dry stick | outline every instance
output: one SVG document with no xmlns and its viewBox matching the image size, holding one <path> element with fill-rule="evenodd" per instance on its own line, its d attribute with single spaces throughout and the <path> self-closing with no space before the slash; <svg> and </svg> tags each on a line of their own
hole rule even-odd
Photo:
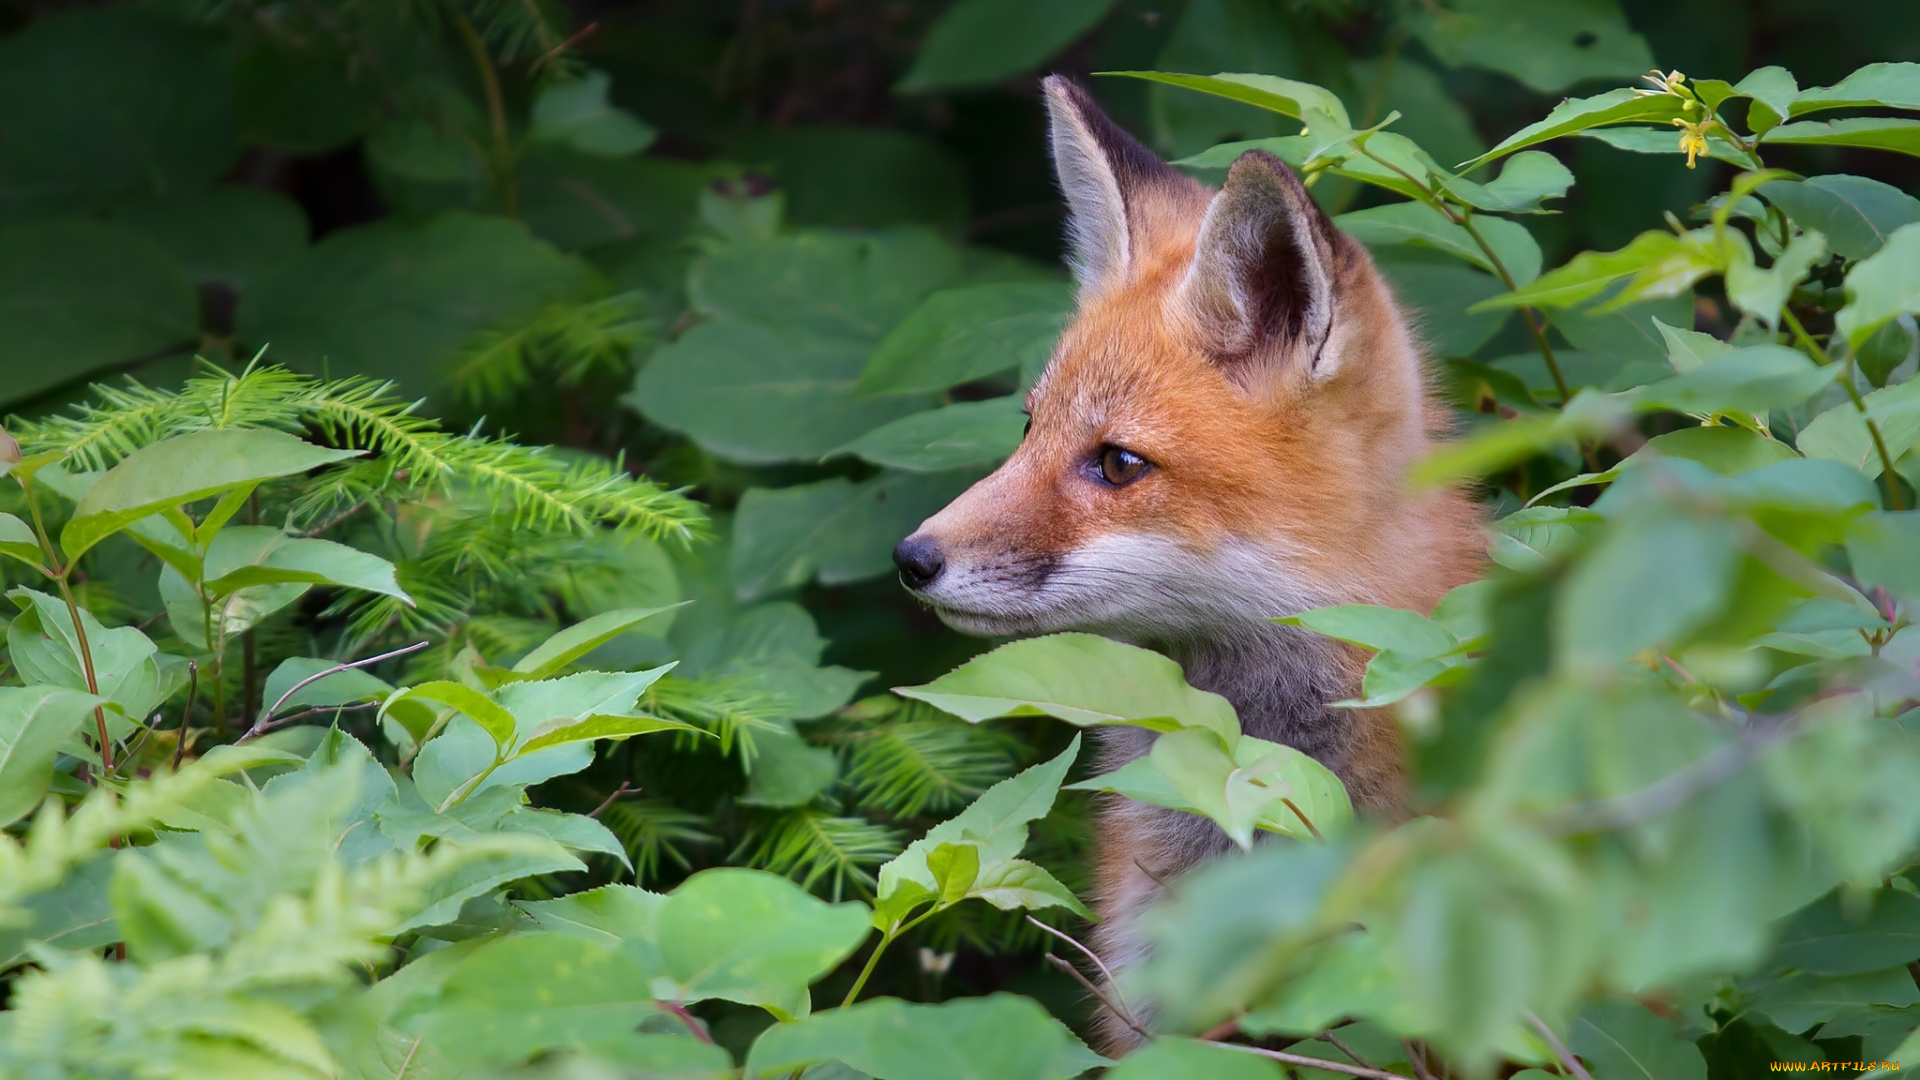
<svg viewBox="0 0 1920 1080">
<path fill-rule="evenodd" d="M 1216 1042 L 1214 1045 L 1230 1050 L 1259 1055 L 1283 1064 L 1319 1069 L 1372 1080 L 1407 1080 L 1403 1075 L 1377 1069 L 1345 1064 L 1341 1062 L 1255 1047 L 1243 1044 Z"/>
<path fill-rule="evenodd" d="M 284 693 L 236 743 L 245 741 L 275 726 L 271 722 L 272 715 L 290 698 L 301 689 L 324 678 L 349 670 L 365 667 L 379 662 L 415 652 L 428 646 L 430 642 L 423 641 L 365 659 L 343 663 L 321 671 L 297 682 Z"/>
<path fill-rule="evenodd" d="M 555 59 L 598 31 L 600 25 L 598 21 L 589 23 L 566 40 L 548 51 L 529 65 L 529 73 L 537 72 L 541 67 Z"/>
<path fill-rule="evenodd" d="M 1322 1034 L 1321 1038 L 1328 1042 L 1339 1050 L 1356 1064 L 1368 1068 L 1375 1068 L 1370 1062 L 1360 1056 L 1335 1035 L 1331 1029 Z"/>
<path fill-rule="evenodd" d="M 1878 425 L 1870 415 L 1852 380 L 1854 362 L 1850 355 L 1840 380 L 1857 411 L 1861 416 L 1882 464 L 1883 477 L 1886 482 L 1890 509 L 1903 512 L 1906 508 L 1898 484 L 1898 474 L 1894 471 L 1893 462 Z M 1789 307 L 1782 307 L 1782 315 L 1791 333 L 1812 358 L 1823 365 L 1833 363 L 1832 358 L 1807 332 Z"/>
<path fill-rule="evenodd" d="M 493 145 L 494 166 L 503 211 L 507 217 L 517 217 L 517 192 L 513 167 L 513 155 L 498 75 L 485 43 L 467 17 L 463 15 L 457 17 L 455 25 L 472 56 L 481 79 L 487 102 Z"/>
<path fill-rule="evenodd" d="M 617 788 L 600 804 L 586 816 L 590 818 L 596 818 L 613 804 L 620 797 L 625 793 L 639 791 L 627 781 L 623 780 Z"/>
<path fill-rule="evenodd" d="M 1087 957 L 1102 974 L 1108 986 L 1114 988 L 1114 998 L 1119 999 L 1117 979 L 1113 973 L 1094 951 L 1068 934 L 1027 915 L 1026 920 L 1034 926 L 1068 944 Z M 1108 1001 L 1105 995 L 1093 990 L 1096 997 L 1128 1026 L 1141 1034 L 1146 1035 L 1122 1000 L 1116 1004 Z M 1059 962 L 1086 986 L 1092 991 L 1091 983 L 1069 964 Z M 1050 956 L 1050 960 L 1059 960 Z"/>
<path fill-rule="evenodd" d="M 1591 1076 L 1554 1032 L 1534 1013 L 1529 1011 L 1525 1014 L 1528 1021 L 1539 1031 L 1562 1062 L 1579 1080 L 1594 1080 Z"/>
<path fill-rule="evenodd" d="M 1104 1007 L 1133 1031 L 1144 1039 L 1151 1039 L 1150 1034 L 1135 1021 L 1118 1005 L 1097 987 L 1070 962 L 1056 955 L 1049 953 L 1043 958 L 1049 963 L 1074 979 Z"/>
<path fill-rule="evenodd" d="M 1418 1080 L 1436 1080 L 1425 1062 L 1425 1044 L 1402 1038 L 1401 1043 L 1408 1057 L 1409 1064 L 1413 1068 Z"/>
<path fill-rule="evenodd" d="M 197 699 L 198 681 L 198 661 L 189 660 L 189 691 L 181 722 L 178 731 L 176 748 L 172 761 L 172 768 L 177 771 L 180 766 L 187 742 L 191 713 Z"/>
</svg>

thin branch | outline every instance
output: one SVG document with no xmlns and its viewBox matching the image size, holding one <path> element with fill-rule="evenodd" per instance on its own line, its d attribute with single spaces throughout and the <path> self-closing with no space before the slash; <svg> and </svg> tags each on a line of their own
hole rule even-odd
<svg viewBox="0 0 1920 1080">
<path fill-rule="evenodd" d="M 1401 1038 L 1401 1044 L 1408 1057 L 1409 1064 L 1413 1069 L 1418 1080 L 1436 1080 L 1427 1065 L 1424 1044 L 1416 1045 L 1415 1041 Z"/>
<path fill-rule="evenodd" d="M 611 793 L 592 811 L 587 816 L 591 818 L 596 818 L 611 806 L 623 795 L 638 790 L 627 781 L 623 780 L 615 790 Z"/>
<path fill-rule="evenodd" d="M 301 689 L 324 678 L 349 670 L 365 667 L 379 662 L 415 652 L 428 646 L 430 642 L 423 641 L 364 659 L 343 663 L 321 671 L 297 682 L 284 693 L 236 743 L 246 741 L 277 725 L 271 722 L 274 713 L 290 698 Z M 282 718 L 282 724 L 295 717 Z"/>
<path fill-rule="evenodd" d="M 1573 1074 L 1579 1080 L 1593 1080 L 1590 1074 L 1553 1031 L 1534 1013 L 1529 1010 L 1526 1014 L 1527 1020 L 1538 1030 L 1561 1061 Z"/>
<path fill-rule="evenodd" d="M 1217 1042 L 1213 1045 L 1236 1051 L 1258 1055 L 1283 1064 L 1324 1070 L 1372 1080 L 1407 1080 L 1403 1075 L 1372 1068 L 1368 1068 L 1325 1059 L 1316 1058 L 1241 1044 Z"/>
<path fill-rule="evenodd" d="M 517 217 L 517 192 L 512 149 L 498 73 L 484 41 L 466 16 L 460 14 L 454 23 L 472 58 L 481 80 L 486 99 L 493 145 L 494 169 L 503 212 L 507 217 Z"/>
<path fill-rule="evenodd" d="M 679 1019 L 696 1039 L 710 1046 L 716 1045 L 713 1039 L 702 1024 L 681 1003 L 673 1001 L 656 1001 L 656 1005 L 662 1010 Z"/>
<path fill-rule="evenodd" d="M 541 67 L 562 55 L 599 30 L 600 25 L 598 21 L 589 23 L 566 40 L 552 48 L 530 64 L 528 70 L 529 74 L 538 72 Z"/>
<path fill-rule="evenodd" d="M 1093 950 L 1073 937 L 1027 914 L 1026 921 L 1048 934 L 1068 944 L 1085 956 L 1102 974 L 1108 986 L 1113 987 L 1115 999 L 1119 998 L 1117 977 Z M 1117 1016 L 1131 1028 L 1146 1036 L 1122 999 L 1117 1004 L 1108 1002 L 1105 997 L 1096 991 L 1096 996 Z M 1091 988 L 1090 984 L 1075 971 L 1075 975 Z"/>
<path fill-rule="evenodd" d="M 198 665 L 196 660 L 188 660 L 189 678 L 189 689 L 186 703 L 177 735 L 176 749 L 173 756 L 172 767 L 175 771 L 179 769 L 188 739 L 188 733 L 192 710 L 197 701 L 198 683 Z"/>
<path fill-rule="evenodd" d="M 1148 1032 L 1127 1012 L 1098 988 L 1070 962 L 1059 956 L 1049 953 L 1043 958 L 1050 964 L 1074 979 L 1109 1012 L 1118 1018 L 1130 1029 L 1144 1039 L 1152 1038 Z"/>
<path fill-rule="evenodd" d="M 1283 797 L 1281 800 L 1307 828 L 1315 840 L 1324 841 L 1324 837 L 1314 824 L 1289 797 Z"/>
<path fill-rule="evenodd" d="M 1321 1035 L 1321 1038 L 1328 1042 L 1345 1055 L 1357 1065 L 1367 1068 L 1375 1068 L 1372 1063 L 1363 1058 L 1348 1046 L 1329 1029 Z"/>
<path fill-rule="evenodd" d="M 1898 475 L 1894 470 L 1892 457 L 1876 422 L 1871 416 L 1853 382 L 1854 361 L 1850 354 L 1840 380 L 1862 419 L 1882 464 L 1882 471 L 1886 484 L 1890 509 L 1897 511 L 1906 510 L 1899 488 Z M 1789 307 L 1782 307 L 1782 316 L 1792 334 L 1802 347 L 1817 362 L 1825 365 L 1833 362 L 1831 357 L 1807 332 Z"/>
</svg>

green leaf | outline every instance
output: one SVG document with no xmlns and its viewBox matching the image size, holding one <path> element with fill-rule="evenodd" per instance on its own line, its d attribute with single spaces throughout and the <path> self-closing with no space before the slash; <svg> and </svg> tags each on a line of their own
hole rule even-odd
<svg viewBox="0 0 1920 1080">
<path fill-rule="evenodd" d="M 1580 136 L 1632 153 L 1649 154 L 1682 154 L 1686 152 L 1680 141 L 1680 134 L 1670 127 L 1614 126 L 1582 132 Z M 1751 164 L 1751 158 L 1716 133 L 1707 136 L 1707 149 L 1703 156 L 1744 168 Z"/>
<path fill-rule="evenodd" d="M 69 870 L 57 887 L 37 893 L 15 906 L 23 919 L 0 930 L 0 967 L 13 968 L 29 960 L 28 945 L 41 944 L 64 950 L 83 950 L 103 947 L 121 939 L 107 893 L 114 861 L 104 854 Z"/>
<path fill-rule="evenodd" d="M 649 716 L 592 715 L 582 720 L 564 718 L 536 728 L 518 749 L 517 754 L 529 754 L 548 747 L 602 739 L 620 740 L 639 735 L 670 731 L 679 731 L 707 735 L 706 729 L 681 721 Z"/>
<path fill-rule="evenodd" d="M 551 82 L 540 90 L 532 105 L 530 139 L 558 142 L 584 153 L 616 157 L 637 154 L 651 145 L 657 134 L 650 126 L 607 100 L 612 78 L 602 71 L 588 71 L 577 78 Z"/>
<path fill-rule="evenodd" d="M 297 691 L 282 704 L 283 709 L 321 707 L 382 700 L 395 691 L 391 685 L 360 668 L 339 671 L 311 683 Z M 339 665 L 335 661 L 306 657 L 291 657 L 282 661 L 267 678 L 262 691 L 262 701 L 270 706 L 301 681 Z"/>
<path fill-rule="evenodd" d="M 1585 534 L 1592 531 L 1602 520 L 1598 514 L 1581 508 L 1537 506 L 1518 511 L 1492 523 L 1493 542 L 1489 553 L 1495 562 L 1518 572 L 1532 572 L 1549 564 L 1566 552 L 1579 547 Z"/>
<path fill-rule="evenodd" d="M 1334 223 L 1369 246 L 1404 243 L 1438 249 L 1494 273 L 1494 263 L 1464 227 L 1451 222 L 1425 203 L 1407 202 L 1386 205 L 1340 215 Z M 1525 226 L 1502 218 L 1476 218 L 1474 225 L 1498 259 L 1519 285 L 1527 284 L 1539 276 L 1542 254 Z"/>
<path fill-rule="evenodd" d="M 1920 63 L 1869 63 L 1856 70 L 1834 86 L 1811 88 L 1798 94 L 1791 104 L 1791 116 L 1825 109 L 1884 107 L 1920 111 Z"/>
<path fill-rule="evenodd" d="M 1280 1065 L 1259 1056 L 1215 1043 L 1164 1035 L 1125 1056 L 1114 1069 L 1105 1074 L 1104 1080 L 1285 1080 Z"/>
<path fill-rule="evenodd" d="M 1866 413 L 1847 400 L 1815 417 L 1800 433 L 1795 443 L 1805 456 L 1841 461 L 1856 468 L 1869 479 L 1880 477 L 1882 462 L 1866 422 L 1871 417 L 1890 456 L 1896 463 L 1920 438 L 1920 383 L 1910 381 L 1868 393 L 1862 400 Z"/>
<path fill-rule="evenodd" d="M 1833 892 L 1791 916 L 1779 934 L 1769 963 L 1822 976 L 1861 975 L 1920 958 L 1920 899 L 1894 889 L 1877 889 L 1863 897 L 1849 897 Z"/>
<path fill-rule="evenodd" d="M 1737 475 L 1796 457 L 1793 448 L 1777 440 L 1763 437 L 1741 428 L 1729 427 L 1689 427 L 1651 438 L 1644 447 L 1622 463 L 1622 467 L 1637 466 L 1659 457 L 1674 458 L 1700 463 L 1723 475 Z"/>
<path fill-rule="evenodd" d="M 1390 650 L 1421 657 L 1436 657 L 1454 651 L 1460 644 L 1453 634 L 1420 613 L 1384 606 L 1354 604 L 1315 609 L 1272 620 L 1281 624 L 1306 627 L 1320 634 L 1377 651 Z"/>
<path fill-rule="evenodd" d="M 913 471 L 938 471 L 973 465 L 998 463 L 1018 448 L 1028 423 L 1020 396 L 1012 395 L 978 402 L 963 402 L 908 416 L 881 426 L 838 449 L 835 454 L 852 454 L 884 467 Z"/>
<path fill-rule="evenodd" d="M 793 1073 L 819 1062 L 837 1061 L 884 1080 L 1067 1080 L 1104 1061 L 1087 1050 L 1034 1000 L 1004 993 L 984 997 L 955 999 L 935 1005 L 920 1005 L 884 998 L 822 1013 L 800 1022 L 776 1025 L 761 1035 L 748 1055 L 746 1075 L 766 1079 Z"/>
<path fill-rule="evenodd" d="M 514 1064 L 547 1050 L 578 1046 L 632 1032 L 637 1017 L 655 1009 L 647 973 L 618 951 L 578 938 L 548 932 L 505 937 L 473 950 L 454 967 L 442 986 L 436 1008 L 408 1024 L 452 1062 Z"/>
<path fill-rule="evenodd" d="M 976 859 L 986 873 L 998 864 L 1017 857 L 1027 843 L 1029 823 L 1047 815 L 1056 799 L 1060 784 L 1078 753 L 1080 742 L 1077 736 L 1067 750 L 1050 761 L 1037 765 L 993 786 L 959 814 L 939 824 L 880 869 L 878 894 L 884 901 L 904 888 L 919 887 L 930 898 L 940 895 L 939 884 L 929 866 L 929 857 L 943 845 L 969 845 L 977 848 Z"/>
<path fill-rule="evenodd" d="M 1682 236 L 1655 229 L 1641 234 L 1625 247 L 1610 253 L 1584 252 L 1526 286 L 1484 301 L 1470 311 L 1529 305 L 1564 307 L 1576 306 L 1622 283 L 1627 283 L 1601 306 L 1620 306 L 1638 299 L 1669 297 L 1688 288 L 1701 277 L 1725 266 L 1718 249 L 1713 247 L 1709 229 Z"/>
<path fill-rule="evenodd" d="M 1824 234 L 1835 252 L 1853 261 L 1864 258 L 1879 250 L 1893 232 L 1904 225 L 1920 220 L 1920 200 L 1890 185 L 1865 177 L 1840 174 L 1815 176 L 1802 181 L 1782 180 L 1766 183 L 1756 191 L 1782 210 L 1799 228 Z"/>
<path fill-rule="evenodd" d="M 1920 222 L 1906 224 L 1894 231 L 1880 250 L 1858 262 L 1849 270 L 1846 281 L 1848 304 L 1835 317 L 1835 329 L 1857 351 L 1876 330 L 1899 315 L 1920 311 Z"/>
<path fill-rule="evenodd" d="M 1376 253 L 1376 265 L 1391 284 L 1400 303 L 1413 310 L 1433 352 L 1444 357 L 1471 357 L 1509 321 L 1507 312 L 1469 312 L 1475 305 L 1505 292 L 1499 279 L 1449 258 L 1408 247 L 1382 249 Z"/>
<path fill-rule="evenodd" d="M 1664 340 L 1669 362 L 1676 372 L 1685 373 L 1699 366 L 1707 360 L 1734 351 L 1734 346 L 1711 335 L 1688 329 L 1680 329 L 1654 317 L 1651 321 Z"/>
<path fill-rule="evenodd" d="M 961 159 L 939 142 L 904 129 L 863 126 L 793 124 L 779 127 L 752 125 L 725 142 L 730 160 L 764 165 L 777 180 L 787 222 L 804 227 L 876 229 L 912 224 L 934 227 L 946 236 L 963 236 L 969 219 L 968 184 Z"/>
<path fill-rule="evenodd" d="M 896 692 L 975 723 L 1000 717 L 1047 715 L 1081 727 L 1110 724 L 1131 724 L 1163 731 L 1196 726 L 1214 731 L 1230 744 L 1239 737 L 1239 723 L 1232 707 L 1223 697 L 1189 687 L 1179 664 L 1156 653 L 1089 634 L 1068 633 L 1016 641 L 975 658 L 931 683 L 915 687 L 896 688 Z"/>
<path fill-rule="evenodd" d="M 950 89 L 989 83 L 1030 71 L 1092 29 L 1113 5 L 1113 0 L 1071 0 L 1041 5 L 1023 3 L 1018 0 L 962 0 L 946 10 L 927 33 L 912 68 L 896 87 L 897 92 L 908 93 Z"/>
<path fill-rule="evenodd" d="M 1819 366 L 1803 354 L 1779 345 L 1758 345 L 1711 357 L 1690 370 L 1667 379 L 1628 391 L 1620 397 L 1641 410 L 1663 409 L 1700 415 L 1719 413 L 1753 413 L 1799 404 L 1832 382 L 1839 375 L 1838 365 Z"/>
<path fill-rule="evenodd" d="M 1525 151 L 1510 158 L 1503 167 L 1499 176 L 1484 185 L 1457 178 L 1445 182 L 1444 190 L 1477 209 L 1506 213 L 1545 213 L 1540 204 L 1545 200 L 1562 198 L 1574 182 L 1573 174 L 1553 155 L 1539 151 Z"/>
<path fill-rule="evenodd" d="M 261 429 L 220 429 L 175 436 L 134 451 L 98 480 L 79 501 L 59 540 L 69 559 L 76 559 L 101 540 L 145 517 L 241 486 L 300 473 L 365 452 L 358 450 L 335 450 L 314 446 L 286 433 Z"/>
<path fill-rule="evenodd" d="M 276 192 L 230 184 L 199 190 L 172 192 L 157 198 L 133 200 L 112 206 L 108 220 L 141 233 L 171 255 L 196 282 L 219 282 L 245 295 L 254 283 L 283 261 L 296 256 L 307 245 L 308 225 L 300 204 Z"/>
<path fill-rule="evenodd" d="M 1001 910 L 1037 910 L 1053 907 L 1064 907 L 1083 918 L 1091 920 L 1095 917 L 1068 888 L 1043 867 L 1021 859 L 1007 859 L 992 864 L 981 871 L 964 898 L 981 899 Z"/>
<path fill-rule="evenodd" d="M 0 826 L 8 825 L 34 810 L 47 792 L 57 751 L 80 727 L 102 699 L 87 693 L 46 684 L 24 687 L 0 687 Z"/>
<path fill-rule="evenodd" d="M 764 1007 L 782 1018 L 805 1017 L 811 1007 L 807 987 L 849 957 L 869 935 L 869 910 L 857 902 L 828 905 L 781 876 L 746 869 L 720 868 L 697 873 L 673 891 L 658 912 L 656 923 L 664 969 L 686 1001 L 713 997 Z"/>
<path fill-rule="evenodd" d="M 198 340 L 197 290 L 187 272 L 152 241 L 121 225 L 79 220 L 54 220 L 0 226 L 0 337 L 8 342 L 8 363 L 0 368 L 0 405 L 11 406 L 114 365 L 190 346 Z M 5 158 L 0 156 L 0 205 L 6 202 Z M 0 68 L 0 80 L 11 77 Z"/>
<path fill-rule="evenodd" d="M 1670 647 L 1680 642 L 1688 632 L 1719 612 L 1728 601 L 1742 558 L 1727 523 L 1681 515 L 1638 515 L 1616 524 L 1603 535 L 1596 549 L 1573 568 L 1556 611 L 1554 642 L 1565 662 L 1588 666 L 1617 664 L 1650 647 Z"/>
<path fill-rule="evenodd" d="M 1736 258 L 1726 269 L 1725 280 L 1729 299 L 1739 310 L 1756 317 L 1770 329 L 1777 325 L 1780 313 L 1796 285 L 1805 279 L 1811 266 L 1824 259 L 1827 253 L 1826 237 L 1818 233 L 1802 233 L 1795 235 L 1767 269 L 1762 270 L 1748 260 Z"/>
<path fill-rule="evenodd" d="M 80 608 L 80 625 L 90 646 L 94 679 L 92 684 L 114 709 L 108 711 L 109 733 L 119 739 L 130 733 L 130 719 L 144 719 L 184 683 L 184 665 L 175 661 L 161 667 L 154 643 L 135 627 L 106 628 L 86 608 Z M 17 587 L 6 594 L 25 610 L 6 628 L 10 660 L 26 682 L 50 684 L 84 692 L 89 685 L 73 619 L 62 600 L 34 590 Z"/>
<path fill-rule="evenodd" d="M 11 117 L 6 148 L 0 151 L 0 217 L 78 210 L 97 206 L 121 196 L 192 188 L 223 176 L 238 157 L 234 86 L 220 33 L 158 12 L 132 9 L 74 9 L 39 17 L 0 42 L 0 113 Z M 113 294 L 98 280 L 102 298 Z"/>
<path fill-rule="evenodd" d="M 1564 100 L 1542 120 L 1521 129 L 1481 156 L 1459 167 L 1463 171 L 1469 171 L 1498 158 L 1553 139 L 1603 126 L 1626 123 L 1665 124 L 1683 115 L 1681 98 L 1665 94 L 1644 95 L 1632 89 L 1623 88 L 1590 97 Z"/>
<path fill-rule="evenodd" d="M 669 605 L 661 607 L 616 609 L 597 614 L 555 634 L 529 652 L 512 667 L 513 672 L 531 680 L 545 679 L 559 673 L 563 668 L 656 615 L 677 609 L 680 605 Z"/>
<path fill-rule="evenodd" d="M 980 850 L 973 844 L 942 843 L 926 854 L 926 864 L 934 884 L 934 900 L 938 905 L 947 906 L 964 899 L 973 888 L 980 872 Z"/>
<path fill-rule="evenodd" d="M 1920 548 L 1920 511 L 1893 513 L 1876 511 L 1862 516 L 1851 525 L 1846 544 L 1854 575 L 1865 585 L 1880 585 L 1899 595 L 1911 598 L 1920 598 L 1920 560 L 1914 559 L 1913 553 Z"/>
<path fill-rule="evenodd" d="M 948 289 L 932 294 L 886 335 L 868 358 L 855 387 L 863 395 L 916 394 L 939 390 L 1015 368 L 1030 380 L 1044 364 L 1073 303 L 1068 283 L 1053 281 L 1015 281 Z"/>
<path fill-rule="evenodd" d="M 1631 31 L 1619 5 L 1611 0 L 1583 0 L 1546 4 L 1523 0 L 1456 0 L 1451 5 L 1416 8 L 1411 28 L 1440 61 L 1450 67 L 1474 65 L 1508 74 L 1538 92 L 1553 93 L 1583 81 L 1602 78 L 1629 79 L 1653 67 L 1653 56 L 1644 37 Z"/>
<path fill-rule="evenodd" d="M 514 714 L 485 694 L 461 683 L 441 680 L 422 683 L 397 691 L 384 702 L 381 712 L 383 716 L 400 702 L 415 701 L 447 706 L 474 720 L 485 733 L 490 736 L 503 757 L 516 738 L 517 725 Z"/>
<path fill-rule="evenodd" d="M 32 527 L 15 515 L 8 513 L 0 513 L 0 553 L 15 558 L 28 565 L 37 568 L 44 566 L 47 560 Z"/>
<path fill-rule="evenodd" d="M 732 571 L 736 594 L 743 601 L 800 586 L 811 579 L 827 585 L 845 584 L 892 572 L 891 551 L 898 541 L 968 487 L 980 474 L 977 469 L 933 473 L 893 472 L 856 484 L 840 478 L 777 489 L 750 488 L 742 497 L 735 517 Z"/>
<path fill-rule="evenodd" d="M 1162 734 L 1155 742 L 1148 760 L 1180 800 L 1172 807 L 1210 817 L 1243 849 L 1250 847 L 1255 827 L 1304 839 L 1317 839 L 1342 832 L 1352 819 L 1352 807 L 1340 781 L 1322 765 L 1294 748 L 1250 737 L 1242 738 L 1230 753 L 1216 734 L 1196 728 Z M 1156 795 L 1161 789 L 1148 781 L 1145 791 Z"/>
<path fill-rule="evenodd" d="M 389 595 L 410 603 L 412 599 L 396 584 L 393 564 L 376 556 L 331 541 L 290 536 L 277 529 L 260 526 L 230 526 L 216 535 L 205 558 L 206 590 L 216 599 L 253 586 L 294 583 L 330 585 Z"/>
<path fill-rule="evenodd" d="M 1140 79 L 1159 84 L 1178 87 L 1251 105 L 1298 120 L 1304 120 L 1307 112 L 1320 113 L 1345 128 L 1351 128 L 1351 121 L 1344 105 L 1334 93 L 1314 84 L 1262 74 L 1223 73 L 1209 76 L 1152 71 L 1108 71 L 1097 74 Z"/>
<path fill-rule="evenodd" d="M 1749 1004 L 1749 1009 L 1788 1031 L 1804 1031 L 1851 1006 L 1872 1005 L 1903 1007 L 1920 1003 L 1920 993 L 1909 971 L 1902 965 L 1879 970 L 1843 976 L 1822 976 L 1806 973 L 1788 975 L 1766 986 Z"/>
<path fill-rule="evenodd" d="M 450 212 L 428 217 L 403 216 L 334 231 L 260 280 L 237 312 L 234 336 L 255 347 L 271 346 L 271 356 L 297 369 L 341 375 L 360 373 L 397 380 L 409 393 L 420 394 L 434 387 L 442 370 L 479 331 L 522 325 L 555 302 L 585 299 L 605 288 L 588 264 L 534 238 L 523 224 L 501 217 Z"/>
<path fill-rule="evenodd" d="M 1568 1048 L 1586 1062 L 1595 1080 L 1707 1080 L 1707 1064 L 1699 1049 L 1673 1021 L 1654 1014 L 1631 999 L 1597 999 L 1587 1002 L 1567 1034 Z"/>
<path fill-rule="evenodd" d="M 1767 146 L 1796 145 L 1828 145 L 1887 150 L 1920 157 L 1920 121 L 1886 118 L 1855 118 L 1829 121 L 1802 121 L 1783 124 L 1768 131 L 1764 139 Z"/>
</svg>

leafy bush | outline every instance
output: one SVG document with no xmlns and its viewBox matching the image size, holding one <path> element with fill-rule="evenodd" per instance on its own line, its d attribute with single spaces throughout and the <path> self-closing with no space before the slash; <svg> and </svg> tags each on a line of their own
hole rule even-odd
<svg viewBox="0 0 1920 1080">
<path fill-rule="evenodd" d="M 1790 17 L 1737 4 L 1694 10 L 1594 2 L 1049 4 L 755 5 L 570 14 L 548 3 L 192 3 L 58 10 L 1 37 L 0 335 L 7 430 L 0 549 L 13 602 L 0 700 L 0 1074 L 31 1076 L 1073 1076 L 1105 1064 L 1075 1033 L 1096 1004 L 1152 1036 L 1110 1076 L 1742 1076 L 1781 1062 L 1920 1064 L 1916 641 L 1920 204 L 1911 195 L 1920 66 L 1835 67 L 1901 52 L 1911 12 Z M 1019 445 L 1020 401 L 1070 310 L 1029 104 L 1013 124 L 1000 93 L 1048 61 L 1124 72 L 1099 84 L 1119 114 L 1203 179 L 1253 145 L 1286 159 L 1379 263 L 1423 328 L 1461 431 L 1412 481 L 1484 485 L 1494 567 L 1429 614 L 1356 606 L 1274 615 L 1374 653 L 1352 707 L 1392 709 L 1410 738 L 1409 821 L 1357 820 L 1334 776 L 1296 751 L 1241 736 L 1232 709 L 1154 654 L 1080 634 L 983 647 L 934 630 L 884 582 L 892 543 Z M 1205 815 L 1249 852 L 1169 883 L 1147 964 L 1109 976 L 1079 946 L 1087 807 L 1096 792 Z M 1077 767 L 1078 729 L 1115 723 L 1156 731 L 1152 753 L 1105 776 Z M 1639 72 L 1677 54 L 1689 70 L 1739 71 L 1759 38 L 1780 61 L 1732 82 Z"/>
</svg>

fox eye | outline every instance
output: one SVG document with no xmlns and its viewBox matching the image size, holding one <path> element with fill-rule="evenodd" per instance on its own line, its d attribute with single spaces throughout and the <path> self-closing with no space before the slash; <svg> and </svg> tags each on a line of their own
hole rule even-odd
<svg viewBox="0 0 1920 1080">
<path fill-rule="evenodd" d="M 1098 460 L 1101 477 L 1108 484 L 1115 487 L 1124 486 L 1139 478 L 1146 470 L 1149 464 L 1144 458 L 1126 449 L 1109 445 L 1100 450 Z"/>
</svg>

